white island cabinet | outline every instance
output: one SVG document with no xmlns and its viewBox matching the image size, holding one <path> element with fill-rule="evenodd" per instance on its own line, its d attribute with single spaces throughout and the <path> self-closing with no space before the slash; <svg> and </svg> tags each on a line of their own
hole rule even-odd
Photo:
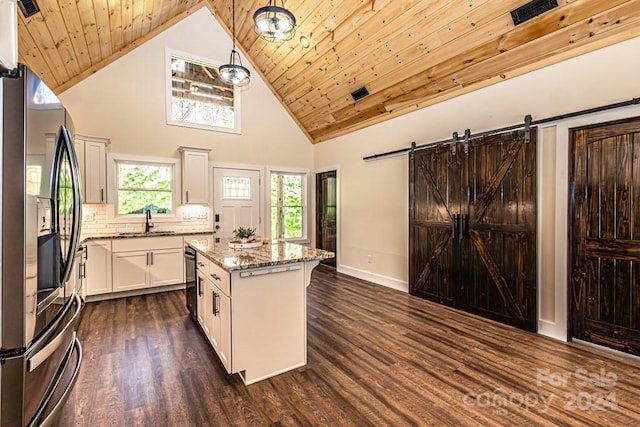
<svg viewBox="0 0 640 427">
<path fill-rule="evenodd" d="M 229 248 L 226 240 L 216 243 L 206 243 L 189 240 L 185 243 L 197 250 L 198 289 L 197 314 L 198 321 L 228 373 L 238 373 L 247 385 L 305 365 L 307 361 L 306 312 L 306 288 L 309 283 L 312 269 L 323 259 L 332 257 L 333 253 L 290 243 L 266 244 L 259 248 L 235 250 Z"/>
</svg>

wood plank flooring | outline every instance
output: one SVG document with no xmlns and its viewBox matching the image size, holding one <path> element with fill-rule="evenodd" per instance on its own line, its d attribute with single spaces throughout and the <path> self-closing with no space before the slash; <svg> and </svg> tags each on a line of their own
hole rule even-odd
<svg viewBox="0 0 640 427">
<path fill-rule="evenodd" d="M 245 387 L 237 375 L 228 375 L 185 310 L 184 293 L 180 291 L 87 304 L 78 332 L 84 348 L 84 359 L 78 383 L 62 414 L 60 426 L 278 426 L 301 425 L 319 426 L 492 425 L 539 425 L 604 426 L 640 425 L 640 362 L 574 343 L 563 343 L 444 307 L 412 296 L 340 274 L 325 266 L 317 267 L 308 290 L 308 366 Z"/>
</svg>

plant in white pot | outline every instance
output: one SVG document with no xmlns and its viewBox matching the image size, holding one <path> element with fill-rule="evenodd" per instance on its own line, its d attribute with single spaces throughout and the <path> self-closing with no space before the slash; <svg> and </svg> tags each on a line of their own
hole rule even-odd
<svg viewBox="0 0 640 427">
<path fill-rule="evenodd" d="M 254 239 L 251 238 L 256 235 L 255 234 L 256 228 L 250 229 L 252 228 L 238 227 L 237 229 L 233 230 L 233 233 L 235 238 L 240 240 L 241 243 L 246 243 Z"/>
</svg>

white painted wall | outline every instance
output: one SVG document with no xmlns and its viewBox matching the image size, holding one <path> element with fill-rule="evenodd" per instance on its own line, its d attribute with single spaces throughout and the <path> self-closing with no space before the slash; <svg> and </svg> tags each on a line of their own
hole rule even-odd
<svg viewBox="0 0 640 427">
<path fill-rule="evenodd" d="M 420 144 L 449 138 L 454 130 L 462 134 L 467 127 L 474 133 L 522 122 L 525 115 L 530 114 L 537 119 L 625 100 L 640 96 L 638 77 L 640 73 L 640 38 L 635 38 L 474 92 L 314 146 L 314 168 L 319 169 L 339 164 L 341 176 L 339 203 L 341 228 L 339 247 L 341 253 L 339 270 L 406 291 L 408 276 L 408 160 L 406 155 L 364 163 L 362 156 L 407 147 L 414 141 Z M 540 332 L 562 339 L 566 338 L 567 198 L 568 127 L 576 123 L 594 123 L 615 118 L 640 114 L 640 108 L 626 108 L 605 114 L 593 115 L 569 122 L 554 123 L 552 128 L 544 130 L 539 152 L 543 157 L 538 166 L 538 175 L 555 171 L 555 175 L 540 181 L 539 197 L 551 191 L 552 197 L 545 196 L 539 205 L 539 235 L 546 238 L 538 244 L 554 248 L 554 260 L 545 259 L 539 266 L 538 276 L 540 283 L 543 321 L 540 326 Z M 540 151 L 543 144 L 555 145 Z M 368 263 L 368 255 L 372 255 L 373 261 Z"/>
<path fill-rule="evenodd" d="M 309 141 L 247 61 L 242 60 L 252 73 L 251 83 L 241 94 L 242 135 L 167 125 L 165 111 L 165 47 L 223 63 L 228 62 L 232 41 L 207 8 L 203 8 L 58 96 L 74 118 L 77 133 L 86 135 L 110 138 L 109 152 L 168 157 L 179 157 L 177 150 L 180 145 L 211 148 L 210 160 L 235 163 L 268 164 L 312 168 L 313 148 Z"/>
</svg>

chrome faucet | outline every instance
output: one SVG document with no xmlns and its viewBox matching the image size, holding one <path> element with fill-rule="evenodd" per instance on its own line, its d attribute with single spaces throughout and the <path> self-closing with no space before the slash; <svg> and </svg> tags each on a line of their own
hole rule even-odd
<svg viewBox="0 0 640 427">
<path fill-rule="evenodd" d="M 151 214 L 150 209 L 147 209 L 146 212 L 145 231 L 145 233 L 149 233 L 151 228 L 155 227 L 154 226 L 153 224 L 149 222 L 151 218 Z"/>
</svg>

